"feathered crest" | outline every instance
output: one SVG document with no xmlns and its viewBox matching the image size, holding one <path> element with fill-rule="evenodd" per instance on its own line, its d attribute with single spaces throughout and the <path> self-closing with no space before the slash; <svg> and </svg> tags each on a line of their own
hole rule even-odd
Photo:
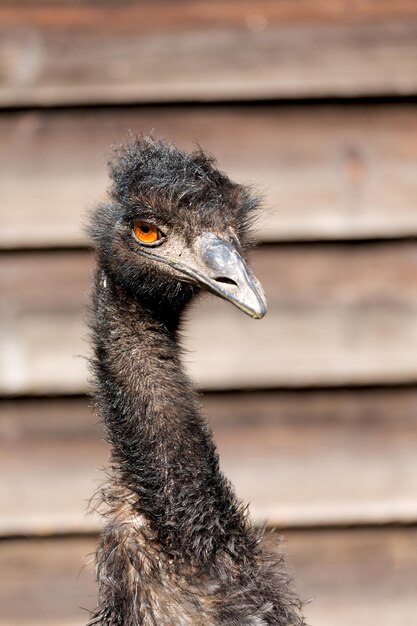
<svg viewBox="0 0 417 626">
<path fill-rule="evenodd" d="M 242 235 L 246 235 L 260 202 L 259 196 L 249 187 L 232 182 L 227 175 L 218 169 L 216 159 L 199 146 L 194 151 L 187 153 L 171 143 L 143 135 L 131 136 L 126 144 L 115 147 L 113 157 L 109 162 L 109 171 L 112 182 L 110 193 L 113 199 L 126 206 L 139 202 L 158 206 L 162 202 L 168 202 L 177 208 L 181 206 L 208 211 L 220 207 L 225 211 L 229 211 L 234 218 Z"/>
</svg>

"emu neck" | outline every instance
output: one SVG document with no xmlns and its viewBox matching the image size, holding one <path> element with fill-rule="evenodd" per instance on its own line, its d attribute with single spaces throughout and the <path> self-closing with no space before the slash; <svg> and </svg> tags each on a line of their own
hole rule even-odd
<svg viewBox="0 0 417 626">
<path fill-rule="evenodd" d="M 109 279 L 103 280 L 98 274 L 94 300 L 96 308 L 93 326 L 95 351 L 96 395 L 97 406 L 106 428 L 108 439 L 111 445 L 114 480 L 130 491 L 135 512 L 145 517 L 163 550 L 171 556 L 204 560 L 220 550 L 232 551 L 246 535 L 245 518 L 231 488 L 219 470 L 217 454 L 210 431 L 199 411 L 196 395 L 182 369 L 176 332 L 181 310 L 175 310 L 169 320 L 164 319 L 164 306 L 154 310 L 141 300 L 140 294 L 132 297 Z"/>
</svg>

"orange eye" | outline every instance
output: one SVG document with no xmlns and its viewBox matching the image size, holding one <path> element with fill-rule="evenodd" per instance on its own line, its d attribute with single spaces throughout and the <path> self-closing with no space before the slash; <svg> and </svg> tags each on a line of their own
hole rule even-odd
<svg viewBox="0 0 417 626">
<path fill-rule="evenodd" d="M 161 237 L 159 232 L 157 228 L 153 225 L 143 221 L 136 221 L 133 228 L 136 238 L 141 242 L 147 244 L 151 244 L 157 242 Z"/>
</svg>

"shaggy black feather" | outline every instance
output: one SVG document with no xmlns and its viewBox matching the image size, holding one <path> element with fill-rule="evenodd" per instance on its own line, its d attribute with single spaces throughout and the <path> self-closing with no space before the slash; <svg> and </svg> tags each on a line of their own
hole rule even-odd
<svg viewBox="0 0 417 626">
<path fill-rule="evenodd" d="M 281 559 L 265 547 L 263 534 L 252 526 L 230 483 L 220 471 L 218 457 L 210 429 L 200 411 L 199 400 L 182 368 L 178 332 L 183 312 L 198 290 L 155 262 L 137 254 L 131 227 L 135 218 L 150 220 L 188 246 L 203 230 L 234 232 L 243 248 L 247 243 L 251 215 L 258 203 L 251 191 L 230 181 L 201 150 L 188 155 L 172 145 L 141 136 L 119 150 L 109 169 L 113 181 L 109 201 L 94 210 L 89 230 L 97 251 L 97 266 L 93 290 L 91 323 L 94 351 L 95 406 L 105 426 L 112 452 L 109 484 L 100 493 L 106 507 L 107 522 L 97 550 L 98 606 L 89 623 L 105 626 L 220 626 L 303 625 L 299 601 L 292 595 Z"/>
</svg>

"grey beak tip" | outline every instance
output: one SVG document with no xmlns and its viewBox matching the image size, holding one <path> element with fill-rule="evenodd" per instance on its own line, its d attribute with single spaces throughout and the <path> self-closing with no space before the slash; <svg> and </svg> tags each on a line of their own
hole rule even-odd
<svg viewBox="0 0 417 626">
<path fill-rule="evenodd" d="M 261 302 L 260 305 L 258 309 L 254 310 L 251 316 L 254 319 L 261 319 L 266 315 L 267 311 L 267 306 L 266 302 Z"/>
<path fill-rule="evenodd" d="M 210 232 L 205 232 L 200 236 L 198 245 L 199 255 L 203 265 L 200 275 L 200 282 L 205 285 L 213 292 L 232 303 L 254 319 L 262 319 L 267 311 L 266 299 L 261 285 L 249 268 L 234 244 Z"/>
<path fill-rule="evenodd" d="M 261 319 L 266 315 L 267 311 L 267 309 L 265 308 L 261 311 L 260 311 L 258 315 L 256 315 L 255 319 Z"/>
</svg>

